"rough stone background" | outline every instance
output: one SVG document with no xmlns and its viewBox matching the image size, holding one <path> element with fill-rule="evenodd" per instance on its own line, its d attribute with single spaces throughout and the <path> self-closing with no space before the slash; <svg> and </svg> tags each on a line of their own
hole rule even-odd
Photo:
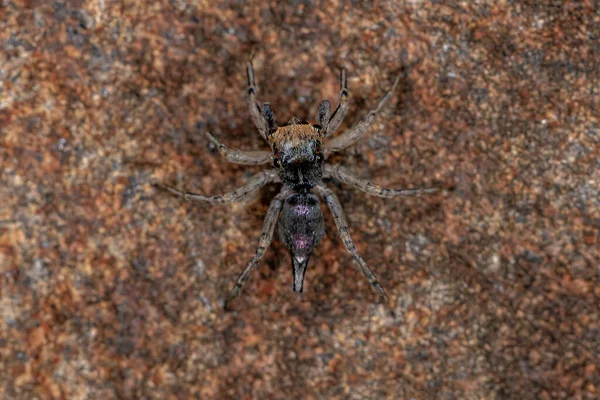
<svg viewBox="0 0 600 400">
<path fill-rule="evenodd" d="M 600 193 L 600 8 L 597 1 L 404 1 L 255 2 L 182 0 L 134 1 L 82 1 L 1 0 L 0 13 L 0 398 L 5 399 L 437 399 L 600 399 Z M 266 209 L 278 186 L 263 189 L 250 200 L 227 207 L 185 203 L 155 189 L 152 182 L 179 184 L 199 193 L 222 193 L 241 183 L 260 168 L 228 165 L 202 135 L 208 129 L 231 148 L 266 149 L 247 112 L 244 63 L 253 55 L 260 101 L 270 101 L 281 123 L 294 116 L 313 121 L 317 103 L 325 97 L 337 104 L 339 67 L 348 67 L 352 109 L 342 128 L 358 123 L 401 72 L 401 87 L 360 144 L 331 159 L 388 187 L 441 186 L 440 194 L 413 199 L 378 199 L 332 183 L 345 209 L 357 247 L 389 292 L 397 317 L 392 319 L 340 243 L 328 212 L 326 237 L 310 262 L 304 294 L 293 294 L 289 254 L 275 242 L 247 284 L 234 312 L 224 313 L 223 301 L 255 249 Z"/>
</svg>

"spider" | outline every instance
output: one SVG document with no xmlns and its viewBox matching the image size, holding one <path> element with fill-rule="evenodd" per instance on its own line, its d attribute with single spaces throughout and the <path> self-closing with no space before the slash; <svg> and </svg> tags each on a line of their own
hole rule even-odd
<svg viewBox="0 0 600 400">
<path fill-rule="evenodd" d="M 325 142 L 322 140 L 333 134 L 341 124 L 349 109 L 349 95 L 346 69 L 340 70 L 340 95 L 339 104 L 332 114 L 330 102 L 325 99 L 319 104 L 316 117 L 317 124 L 301 123 L 295 119 L 282 126 L 277 125 L 274 113 L 269 103 L 265 103 L 261 109 L 256 100 L 256 89 L 252 62 L 247 62 L 247 69 L 249 110 L 254 124 L 262 137 L 269 143 L 272 151 L 242 151 L 228 148 L 207 131 L 205 136 L 218 148 L 219 152 L 228 162 L 249 165 L 272 164 L 274 168 L 262 171 L 251 177 L 247 183 L 223 195 L 210 196 L 182 192 L 171 187 L 163 187 L 168 191 L 185 199 L 214 204 L 226 204 L 241 200 L 267 184 L 281 182 L 283 187 L 270 204 L 263 225 L 258 247 L 252 259 L 240 275 L 227 300 L 226 305 L 239 294 L 243 286 L 271 243 L 277 225 L 280 240 L 290 252 L 292 261 L 293 291 L 302 292 L 305 273 L 310 256 L 324 236 L 324 222 L 319 199 L 313 191 L 317 192 L 324 200 L 332 213 L 341 239 L 345 247 L 351 254 L 368 281 L 381 295 L 388 305 L 388 299 L 385 291 L 358 252 L 351 238 L 347 222 L 338 198 L 323 182 L 323 178 L 329 178 L 354 187 L 371 195 L 387 198 L 399 196 L 414 196 L 435 192 L 436 188 L 387 189 L 359 178 L 342 166 L 325 164 L 328 156 L 352 145 L 364 136 L 380 111 L 391 97 L 399 82 L 400 76 L 396 78 L 391 89 L 381 98 L 376 108 L 368 113 L 362 121 L 346 132 Z"/>
</svg>

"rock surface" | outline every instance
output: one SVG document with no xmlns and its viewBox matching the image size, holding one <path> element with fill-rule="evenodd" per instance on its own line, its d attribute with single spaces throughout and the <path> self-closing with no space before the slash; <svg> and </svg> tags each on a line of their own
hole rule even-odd
<svg viewBox="0 0 600 400">
<path fill-rule="evenodd" d="M 597 399 L 600 395 L 600 162 L 600 13 L 597 1 L 539 2 L 482 1 L 328 2 L 222 2 L 182 1 L 76 1 L 5 0 L 0 5 L 0 394 L 1 399 L 336 399 L 552 399 Z M 313 122 L 318 102 L 327 97 L 337 105 L 339 67 L 348 67 L 351 105 L 342 131 L 360 121 L 401 72 L 400 86 L 363 141 L 330 159 L 371 180 L 388 187 L 439 186 L 443 191 L 423 198 L 381 199 L 332 183 L 348 216 L 356 246 L 388 292 L 397 318 L 392 318 L 346 252 L 325 207 L 327 235 L 309 263 L 303 294 L 292 293 L 291 259 L 281 244 L 275 242 L 251 276 L 232 313 L 223 311 L 224 300 L 256 248 L 265 212 L 279 186 L 267 187 L 247 201 L 224 207 L 186 203 L 154 188 L 153 183 L 177 184 L 197 193 L 224 193 L 261 169 L 227 164 L 203 135 L 207 129 L 232 149 L 267 149 L 248 116 L 244 64 L 253 56 L 260 101 L 270 102 L 280 123 L 295 117 Z"/>
</svg>

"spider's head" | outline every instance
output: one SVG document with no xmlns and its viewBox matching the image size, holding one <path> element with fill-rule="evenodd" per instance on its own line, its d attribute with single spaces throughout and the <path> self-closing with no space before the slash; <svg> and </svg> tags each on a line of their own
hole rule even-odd
<svg viewBox="0 0 600 400">
<path fill-rule="evenodd" d="M 297 190 L 307 189 L 315 186 L 322 179 L 323 167 L 323 157 L 321 153 L 321 143 L 322 133 L 319 128 L 308 124 L 293 124 L 278 128 L 271 136 L 274 152 L 274 164 L 284 185 Z"/>
</svg>

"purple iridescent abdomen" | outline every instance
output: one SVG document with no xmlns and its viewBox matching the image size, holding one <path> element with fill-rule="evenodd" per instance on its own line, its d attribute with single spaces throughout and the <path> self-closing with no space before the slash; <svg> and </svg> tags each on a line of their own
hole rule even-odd
<svg viewBox="0 0 600 400">
<path fill-rule="evenodd" d="M 294 290 L 298 291 L 302 291 L 304 275 L 309 258 L 314 248 L 320 241 L 324 234 L 324 224 L 319 201 L 315 194 L 308 192 L 302 192 L 294 194 L 286 199 L 280 214 L 278 226 L 280 240 L 289 249 L 292 259 L 292 264 L 294 276 Z"/>
</svg>

